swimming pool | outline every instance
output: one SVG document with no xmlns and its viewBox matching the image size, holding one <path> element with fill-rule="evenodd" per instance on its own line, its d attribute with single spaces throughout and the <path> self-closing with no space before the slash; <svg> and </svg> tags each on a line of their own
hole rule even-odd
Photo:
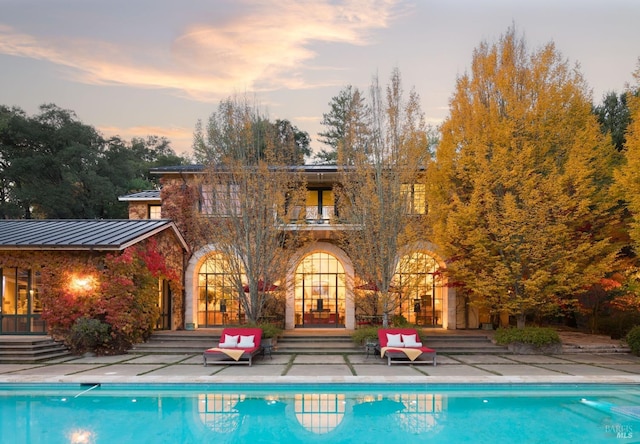
<svg viewBox="0 0 640 444">
<path fill-rule="evenodd" d="M 518 442 L 573 443 L 636 442 L 640 436 L 640 386 L 632 385 L 373 385 L 262 385 L 240 386 L 215 384 L 207 385 L 62 384 L 56 385 L 28 384 L 0 384 L 0 422 L 2 443 L 252 443 L 333 443 L 424 442 L 453 443 Z"/>
</svg>

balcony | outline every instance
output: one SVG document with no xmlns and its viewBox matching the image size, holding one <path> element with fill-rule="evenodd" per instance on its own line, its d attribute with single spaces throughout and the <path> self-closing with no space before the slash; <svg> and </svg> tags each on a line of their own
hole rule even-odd
<svg viewBox="0 0 640 444">
<path fill-rule="evenodd" d="M 324 233 L 324 235 L 329 236 L 327 232 L 338 231 L 352 229 L 351 225 L 345 224 L 340 222 L 335 213 L 335 206 L 301 206 L 294 208 L 293 216 L 290 223 L 283 228 L 287 231 L 301 230 L 308 231 L 312 231 L 319 234 Z"/>
</svg>

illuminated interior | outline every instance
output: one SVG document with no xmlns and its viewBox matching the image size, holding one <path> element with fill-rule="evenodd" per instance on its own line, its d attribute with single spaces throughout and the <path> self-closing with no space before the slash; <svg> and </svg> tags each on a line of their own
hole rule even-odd
<svg viewBox="0 0 640 444">
<path fill-rule="evenodd" d="M 420 434 L 434 430 L 438 424 L 438 420 L 443 411 L 443 396 L 435 394 L 404 394 L 397 395 L 394 399 L 400 402 L 405 406 L 404 410 L 397 412 L 395 416 L 396 420 L 401 427 L 408 432 L 414 434 Z"/>
<path fill-rule="evenodd" d="M 233 394 L 202 394 L 198 396 L 198 408 L 200 418 L 203 424 L 212 431 L 219 433 L 230 433 L 235 431 L 240 423 L 240 413 L 236 408 L 239 402 L 245 399 L 245 395 Z"/>
<path fill-rule="evenodd" d="M 201 266 L 198 275 L 198 325 L 203 327 L 210 326 L 217 326 L 242 322 L 243 315 L 240 302 L 233 284 L 231 276 L 228 271 L 229 267 L 228 263 L 221 253 L 215 253 L 208 256 Z"/>
<path fill-rule="evenodd" d="M 316 252 L 305 257 L 296 269 L 295 286 L 295 327 L 344 327 L 345 304 L 346 300 L 345 273 L 342 264 L 333 256 L 324 252 Z"/>
<path fill-rule="evenodd" d="M 294 398 L 294 407 L 297 420 L 306 430 L 316 434 L 325 434 L 331 432 L 342 422 L 345 412 L 345 395 L 341 394 L 297 394 Z"/>
<path fill-rule="evenodd" d="M 395 277 L 396 285 L 402 289 L 401 299 L 398 312 L 411 323 L 421 326 L 442 326 L 443 294 L 443 287 L 438 264 L 434 258 L 424 252 L 416 252 L 402 258 L 398 266 L 399 271 Z"/>
</svg>

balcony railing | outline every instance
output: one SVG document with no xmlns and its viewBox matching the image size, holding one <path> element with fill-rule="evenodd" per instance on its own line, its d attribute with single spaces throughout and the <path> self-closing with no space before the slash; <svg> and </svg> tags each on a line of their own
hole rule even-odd
<svg viewBox="0 0 640 444">
<path fill-rule="evenodd" d="M 305 216 L 304 221 L 305 223 L 320 224 L 329 224 L 335 215 L 335 208 L 332 206 L 322 206 L 320 210 L 318 206 L 307 206 L 305 209 Z"/>
</svg>

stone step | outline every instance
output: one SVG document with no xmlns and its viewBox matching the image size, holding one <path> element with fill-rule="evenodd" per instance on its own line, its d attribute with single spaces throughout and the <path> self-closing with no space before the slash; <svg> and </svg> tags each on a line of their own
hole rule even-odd
<svg viewBox="0 0 640 444">
<path fill-rule="evenodd" d="M 63 357 L 70 355 L 70 353 L 64 345 L 55 341 L 49 337 L 8 336 L 6 337 L 0 337 L 0 363 L 6 364 L 9 363 L 36 363 Z"/>
<path fill-rule="evenodd" d="M 630 353 L 630 348 L 626 346 L 622 345 L 606 344 L 595 344 L 575 345 L 571 344 L 569 345 L 565 344 L 562 348 L 563 353 L 575 353 L 573 354 L 581 353 L 604 354 L 613 353 Z"/>
</svg>

